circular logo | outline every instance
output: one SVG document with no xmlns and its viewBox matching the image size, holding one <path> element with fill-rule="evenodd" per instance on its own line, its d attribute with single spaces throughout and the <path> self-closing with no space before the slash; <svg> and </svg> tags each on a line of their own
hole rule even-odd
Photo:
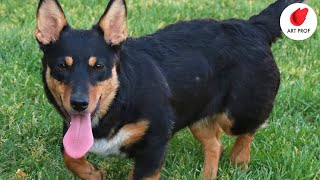
<svg viewBox="0 0 320 180">
<path fill-rule="evenodd" d="M 317 27 L 317 18 L 316 14 L 313 9 L 309 6 L 305 4 L 301 3 L 296 3 L 287 7 L 283 12 L 280 18 L 280 25 L 282 30 L 285 35 L 291 39 L 296 40 L 304 40 L 310 37 L 315 31 Z"/>
</svg>

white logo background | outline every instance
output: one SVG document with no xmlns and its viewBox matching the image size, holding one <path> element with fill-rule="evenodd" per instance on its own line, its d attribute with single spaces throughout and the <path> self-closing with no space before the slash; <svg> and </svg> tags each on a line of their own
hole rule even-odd
<svg viewBox="0 0 320 180">
<path fill-rule="evenodd" d="M 280 25 L 282 30 L 285 35 L 291 39 L 296 40 L 304 40 L 310 37 L 315 31 L 317 27 L 317 18 L 316 14 L 313 9 L 309 6 L 305 4 L 301 3 L 296 3 L 287 7 L 283 12 L 280 18 Z M 306 17 L 306 19 L 303 24 L 299 26 L 295 26 L 291 23 L 290 18 L 291 14 L 299 8 L 301 9 L 308 8 L 308 13 Z"/>
</svg>

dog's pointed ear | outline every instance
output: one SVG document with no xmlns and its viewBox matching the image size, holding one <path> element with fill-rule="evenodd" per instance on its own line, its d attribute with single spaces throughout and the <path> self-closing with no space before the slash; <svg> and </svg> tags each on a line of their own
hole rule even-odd
<svg viewBox="0 0 320 180">
<path fill-rule="evenodd" d="M 110 0 L 108 5 L 104 13 L 100 19 L 98 23 L 98 25 L 103 32 L 105 41 L 106 41 L 112 45 L 118 45 L 122 42 L 127 38 L 127 13 L 126 4 L 125 0 Z"/>
<path fill-rule="evenodd" d="M 63 11 L 58 1 L 56 0 L 40 0 L 38 7 L 37 14 L 36 28 L 35 35 L 36 39 L 41 43 L 45 45 L 49 44 L 57 40 L 60 36 L 60 34 L 65 26 L 67 26 L 67 21 Z"/>
</svg>

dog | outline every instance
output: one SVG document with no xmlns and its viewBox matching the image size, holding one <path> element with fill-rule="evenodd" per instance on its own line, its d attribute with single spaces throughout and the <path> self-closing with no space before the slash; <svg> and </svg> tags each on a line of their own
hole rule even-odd
<svg viewBox="0 0 320 180">
<path fill-rule="evenodd" d="M 279 20 L 282 12 L 289 4 L 301 2 L 303 0 L 278 0 L 260 13 L 246 20 L 232 19 L 218 21 L 211 19 L 200 19 L 178 22 L 168 26 L 152 34 L 137 38 L 128 38 L 127 27 L 127 9 L 125 0 L 110 0 L 105 11 L 97 23 L 89 30 L 73 29 L 68 23 L 58 0 L 40 0 L 37 12 L 35 37 L 43 53 L 42 64 L 43 85 L 47 98 L 64 120 L 62 150 L 64 162 L 67 168 L 81 179 L 104 179 L 107 175 L 86 160 L 85 155 L 89 152 L 104 156 L 113 155 L 131 158 L 134 162 L 134 168 L 129 174 L 129 179 L 160 179 L 160 168 L 163 166 L 168 142 L 175 133 L 184 128 L 189 127 L 194 137 L 201 143 L 205 158 L 203 174 L 205 179 L 214 179 L 217 174 L 219 160 L 224 148 L 220 140 L 222 132 L 236 138 L 230 157 L 232 163 L 247 169 L 250 158 L 250 146 L 256 132 L 266 121 L 272 110 L 280 82 L 280 74 L 271 51 L 271 46 L 281 35 Z"/>
</svg>

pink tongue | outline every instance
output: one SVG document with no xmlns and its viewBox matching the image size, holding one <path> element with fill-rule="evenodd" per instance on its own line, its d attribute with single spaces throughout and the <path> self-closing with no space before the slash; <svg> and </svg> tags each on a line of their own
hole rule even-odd
<svg viewBox="0 0 320 180">
<path fill-rule="evenodd" d="M 91 123 L 91 115 L 92 114 L 88 113 L 84 115 L 72 115 L 71 118 L 71 123 L 69 128 L 63 139 L 63 143 L 65 151 L 69 156 L 75 159 L 78 159 L 82 157 L 89 151 L 93 144 L 93 137 Z"/>
</svg>

